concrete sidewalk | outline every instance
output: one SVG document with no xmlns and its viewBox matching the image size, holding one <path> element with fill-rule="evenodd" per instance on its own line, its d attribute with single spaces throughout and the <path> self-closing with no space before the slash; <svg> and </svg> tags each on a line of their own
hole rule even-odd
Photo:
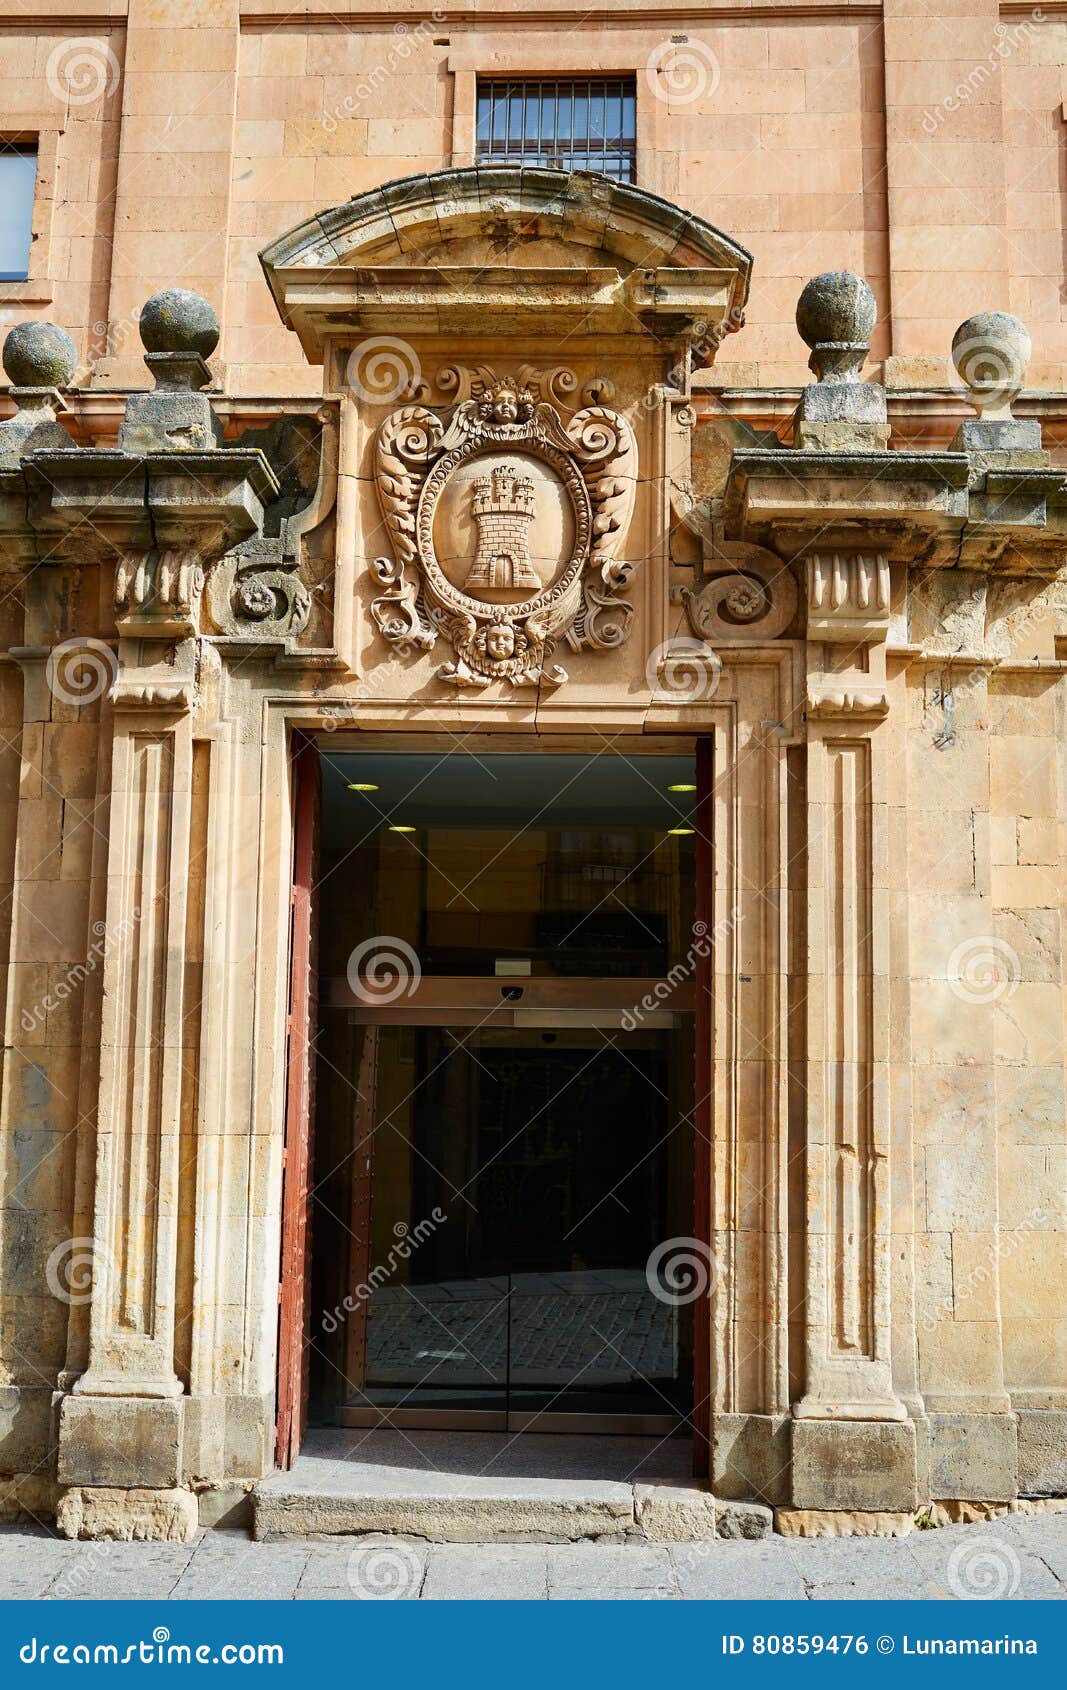
<svg viewBox="0 0 1067 1690">
<path fill-rule="evenodd" d="M 70 1542 L 39 1526 L 0 1526 L 0 1595 L 5 1599 L 447 1599 L 791 1599 L 876 1598 L 900 1599 L 1063 1598 L 1067 1592 L 1067 1514 L 1045 1514 L 914 1533 L 905 1539 L 715 1541 L 693 1545 L 611 1544 L 430 1544 L 383 1538 L 257 1543 L 240 1531 L 208 1531 L 190 1545 Z"/>
</svg>

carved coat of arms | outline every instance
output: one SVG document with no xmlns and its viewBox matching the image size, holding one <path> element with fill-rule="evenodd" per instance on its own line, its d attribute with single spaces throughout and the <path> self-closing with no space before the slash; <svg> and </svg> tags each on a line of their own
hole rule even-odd
<svg viewBox="0 0 1067 1690">
<path fill-rule="evenodd" d="M 448 639 L 455 655 L 437 674 L 457 686 L 481 687 L 502 679 L 515 685 L 562 684 L 568 675 L 551 657 L 561 639 L 573 649 L 615 647 L 626 639 L 634 607 L 621 598 L 633 566 L 617 557 L 632 514 L 637 468 L 634 434 L 624 416 L 595 403 L 564 417 L 523 370 L 516 378 L 483 370 L 464 383 L 471 393 L 442 415 L 421 404 L 404 405 L 387 417 L 378 430 L 375 448 L 376 487 L 395 555 L 373 562 L 380 589 L 371 606 L 382 635 L 402 652 Z"/>
</svg>

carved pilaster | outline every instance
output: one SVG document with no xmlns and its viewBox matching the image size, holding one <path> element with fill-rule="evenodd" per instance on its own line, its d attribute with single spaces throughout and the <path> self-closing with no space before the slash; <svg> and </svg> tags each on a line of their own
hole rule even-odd
<svg viewBox="0 0 1067 1690">
<path fill-rule="evenodd" d="M 105 962 L 94 1242 L 96 1284 L 92 1309 L 89 1368 L 74 1387 L 77 1394 L 171 1397 L 181 1393 L 173 1362 L 184 957 L 192 732 L 185 721 L 172 731 L 118 719 L 114 747 L 107 926 L 113 940 Z"/>
<path fill-rule="evenodd" d="M 886 932 L 887 902 L 887 769 L 880 724 L 888 711 L 884 644 L 890 613 L 889 569 L 883 556 L 838 552 L 807 557 L 808 618 L 807 707 L 807 979 L 807 1299 L 805 1395 L 794 1411 L 799 1419 L 904 1420 L 907 1412 L 894 1393 L 890 1372 L 888 1022 Z"/>
</svg>

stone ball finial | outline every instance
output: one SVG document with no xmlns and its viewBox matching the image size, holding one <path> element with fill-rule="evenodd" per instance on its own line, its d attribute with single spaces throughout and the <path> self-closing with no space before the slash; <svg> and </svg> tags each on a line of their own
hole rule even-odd
<svg viewBox="0 0 1067 1690">
<path fill-rule="evenodd" d="M 847 271 L 829 271 L 812 278 L 801 291 L 796 310 L 796 322 L 799 333 L 809 347 L 814 348 L 818 345 L 868 347 L 875 323 L 877 312 L 875 297 L 869 285 L 862 277 Z"/>
<path fill-rule="evenodd" d="M 182 289 L 164 289 L 151 296 L 141 310 L 139 325 L 142 342 L 147 353 L 175 353 L 194 354 L 206 359 L 216 348 L 219 338 L 219 323 L 215 310 L 209 302 L 197 293 Z"/>
<path fill-rule="evenodd" d="M 4 342 L 2 356 L 3 368 L 15 388 L 57 389 L 69 385 L 77 367 L 78 357 L 75 342 L 63 328 L 47 322 L 27 321 L 15 325 L 9 332 Z"/>
<path fill-rule="evenodd" d="M 961 324 L 952 338 L 952 358 L 955 369 L 970 392 L 969 396 L 983 418 L 1009 417 L 1011 404 L 1021 390 L 1032 349 L 1031 338 L 1024 324 L 1014 315 L 998 311 L 987 311 L 976 314 Z"/>
</svg>

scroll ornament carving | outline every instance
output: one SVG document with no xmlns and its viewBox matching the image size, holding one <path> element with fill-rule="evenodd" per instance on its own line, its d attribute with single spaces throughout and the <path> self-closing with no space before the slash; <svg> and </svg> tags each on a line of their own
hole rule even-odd
<svg viewBox="0 0 1067 1690">
<path fill-rule="evenodd" d="M 376 487 L 394 555 L 373 560 L 378 590 L 371 609 L 383 636 L 402 653 L 433 647 L 441 636 L 452 644 L 455 658 L 438 669 L 438 678 L 458 686 L 563 684 L 569 677 L 551 657 L 562 639 L 574 650 L 613 648 L 626 640 L 634 608 L 622 598 L 632 569 L 619 555 L 633 510 L 637 467 L 636 442 L 627 420 L 605 405 L 588 404 L 564 421 L 556 404 L 538 393 L 564 394 L 576 385 L 571 371 L 537 372 L 526 366 L 498 380 L 491 370 L 443 371 L 437 384 L 460 398 L 444 416 L 421 404 L 404 405 L 385 419 L 378 431 L 375 456 Z"/>
<path fill-rule="evenodd" d="M 303 631 L 310 617 L 312 598 L 295 565 L 286 566 L 283 547 L 279 538 L 255 536 L 225 555 L 212 575 L 208 593 L 208 607 L 212 623 L 219 632 L 233 637 L 261 641 L 286 641 Z"/>
<path fill-rule="evenodd" d="M 672 489 L 672 505 L 678 519 L 702 542 L 704 579 L 698 590 L 683 588 L 681 596 L 693 634 L 712 642 L 772 640 L 781 636 L 795 618 L 798 602 L 797 582 L 787 564 L 770 551 L 753 543 L 723 540 L 719 523 L 712 517 L 706 501 L 695 502 L 689 485 L 675 485 Z"/>
<path fill-rule="evenodd" d="M 710 641 L 768 640 L 780 637 L 795 617 L 798 599 L 796 583 L 786 563 L 758 545 L 741 542 L 720 542 L 705 555 L 705 570 L 709 576 L 699 591 L 683 588 L 682 596 L 693 633 Z"/>
</svg>

